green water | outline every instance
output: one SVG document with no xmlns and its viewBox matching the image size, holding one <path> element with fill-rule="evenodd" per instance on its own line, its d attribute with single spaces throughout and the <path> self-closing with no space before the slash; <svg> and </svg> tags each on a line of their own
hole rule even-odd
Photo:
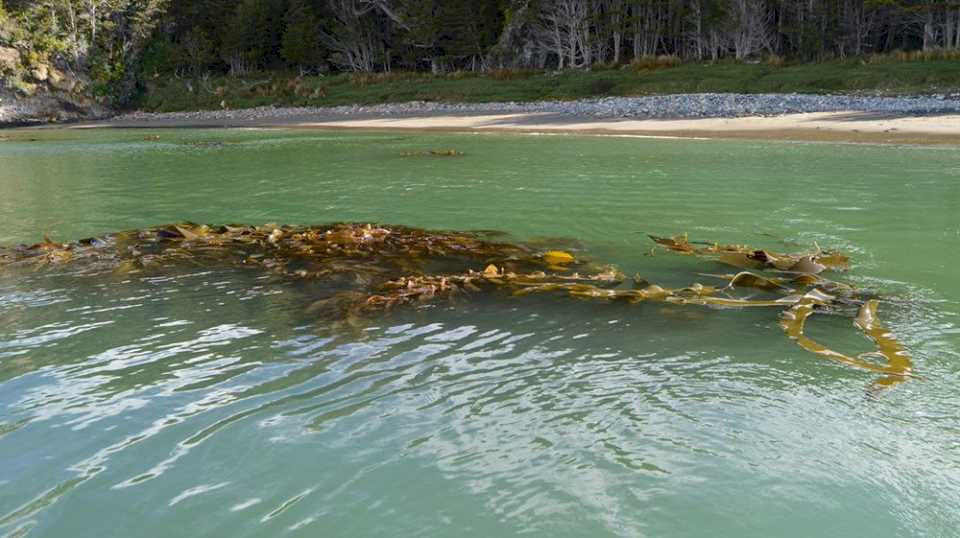
<svg viewBox="0 0 960 538">
<path fill-rule="evenodd" d="M 60 241 L 169 222 L 310 223 L 369 221 L 436 228 L 502 230 L 521 240 L 548 241 L 666 285 L 686 285 L 721 267 L 665 253 L 650 257 L 646 234 L 688 232 L 693 237 L 794 251 L 816 243 L 851 253 L 855 265 L 843 279 L 882 294 L 881 316 L 913 354 L 921 377 L 872 396 L 873 375 L 808 354 L 783 337 L 776 311 L 689 310 L 659 305 L 607 305 L 544 297 L 527 300 L 492 297 L 399 310 L 357 333 L 332 336 L 324 321 L 309 313 L 310 297 L 294 284 L 231 269 L 200 269 L 163 276 L 0 273 L 0 535 L 61 536 L 418 536 L 883 537 L 960 535 L 960 282 L 960 149 L 945 148 L 495 135 L 333 133 L 318 131 L 48 131 L 4 131 L 0 137 L 0 244 L 39 241 L 43 232 Z M 818 339 L 851 353 L 871 349 L 845 317 L 817 317 L 808 331 Z M 404 157 L 405 153 L 450 148 L 465 152 L 460 158 Z"/>
</svg>

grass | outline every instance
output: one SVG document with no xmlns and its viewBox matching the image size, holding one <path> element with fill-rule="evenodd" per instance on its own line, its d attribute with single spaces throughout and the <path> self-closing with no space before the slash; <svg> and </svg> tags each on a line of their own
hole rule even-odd
<svg viewBox="0 0 960 538">
<path fill-rule="evenodd" d="M 960 89 L 960 61 L 953 59 L 876 58 L 871 61 L 840 61 L 810 64 L 756 63 L 677 64 L 663 61 L 641 62 L 625 67 L 604 67 L 589 71 L 546 72 L 501 70 L 485 74 L 459 72 L 442 75 L 409 72 L 364 74 L 346 74 L 300 78 L 285 73 L 265 73 L 244 78 L 214 77 L 192 84 L 196 91 L 189 91 L 187 81 L 170 77 L 158 77 L 148 82 L 146 91 L 137 104 L 140 109 L 151 111 L 173 111 L 264 106 L 328 106 L 416 101 L 461 102 L 492 102 L 577 99 L 604 96 L 634 96 L 700 92 L 848 94 L 861 93 L 892 95 L 933 93 Z"/>
</svg>

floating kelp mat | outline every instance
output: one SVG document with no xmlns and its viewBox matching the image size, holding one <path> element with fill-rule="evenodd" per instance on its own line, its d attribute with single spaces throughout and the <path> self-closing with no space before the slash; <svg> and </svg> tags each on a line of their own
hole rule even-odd
<svg viewBox="0 0 960 538">
<path fill-rule="evenodd" d="M 821 249 L 817 244 L 809 252 L 781 253 L 751 247 L 690 240 L 686 235 L 670 237 L 650 236 L 655 246 L 675 254 L 698 257 L 710 264 L 722 264 L 738 270 L 730 273 L 694 273 L 691 285 L 678 288 L 662 287 L 637 275 L 629 279 L 619 269 L 558 248 L 500 240 L 504 235 L 488 232 L 434 231 L 402 226 L 344 223 L 315 226 L 263 225 L 205 225 L 182 223 L 116 233 L 69 243 L 59 243 L 46 238 L 39 244 L 0 248 L 0 268 L 54 271 L 65 267 L 86 274 L 161 274 L 183 267 L 237 266 L 273 274 L 281 278 L 323 282 L 323 290 L 309 310 L 335 324 L 355 325 L 395 308 L 486 293 L 500 293 L 519 298 L 537 294 L 582 300 L 631 303 L 655 303 L 716 309 L 779 308 L 783 332 L 804 350 L 849 366 L 883 375 L 875 386 L 889 387 L 914 376 L 910 355 L 878 319 L 879 297 L 823 275 L 849 270 L 850 260 L 845 254 Z M 807 319 L 818 312 L 850 316 L 853 325 L 877 346 L 875 351 L 852 356 L 828 348 L 805 335 Z"/>
</svg>

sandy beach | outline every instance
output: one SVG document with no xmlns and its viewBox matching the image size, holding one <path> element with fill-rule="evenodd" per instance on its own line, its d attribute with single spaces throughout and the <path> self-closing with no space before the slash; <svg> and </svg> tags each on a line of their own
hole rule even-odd
<svg viewBox="0 0 960 538">
<path fill-rule="evenodd" d="M 478 116 L 445 116 L 402 118 L 347 119 L 297 122 L 293 125 L 301 127 L 350 128 L 357 129 L 406 129 L 468 131 L 487 131 L 648 136 L 694 138 L 774 139 L 816 141 L 837 141 L 879 143 L 960 144 L 960 115 L 927 117 L 885 117 L 879 114 L 851 112 L 847 113 L 815 113 L 765 117 L 682 119 L 663 120 L 647 119 L 600 120 L 592 118 L 543 114 L 513 114 Z"/>
<path fill-rule="evenodd" d="M 162 128 L 185 127 L 359 129 L 467 132 L 500 132 L 700 138 L 719 138 L 867 143 L 960 145 L 960 114 L 938 114 L 914 115 L 856 111 L 846 112 L 826 112 L 725 118 L 661 119 L 602 118 L 581 115 L 543 112 L 536 113 L 452 113 L 442 112 L 402 114 L 381 114 L 361 111 L 355 114 L 331 113 L 318 110 L 301 112 L 277 109 L 273 112 L 244 113 L 240 111 L 225 115 L 222 111 L 173 114 L 156 114 L 138 113 L 101 121 L 76 124 L 73 128 Z"/>
</svg>

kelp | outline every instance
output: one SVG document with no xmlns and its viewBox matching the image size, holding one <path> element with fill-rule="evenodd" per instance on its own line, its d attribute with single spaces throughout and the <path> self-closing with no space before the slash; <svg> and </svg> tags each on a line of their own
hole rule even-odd
<svg viewBox="0 0 960 538">
<path fill-rule="evenodd" d="M 814 289 L 782 314 L 781 325 L 788 336 L 805 350 L 841 363 L 887 375 L 877 383 L 888 386 L 901 381 L 912 374 L 912 360 L 905 349 L 878 321 L 876 315 L 878 304 L 877 300 L 868 300 L 860 308 L 853 324 L 878 345 L 878 350 L 853 356 L 837 352 L 811 339 L 804 334 L 805 324 L 809 317 L 816 312 L 818 307 L 830 305 L 834 297 Z M 871 357 L 883 359 L 887 364 L 879 364 L 866 359 Z"/>
<path fill-rule="evenodd" d="M 850 259 L 840 252 L 824 252 L 817 244 L 814 251 L 797 254 L 776 254 L 742 245 L 723 245 L 707 242 L 691 243 L 686 235 L 665 238 L 650 236 L 654 242 L 670 251 L 688 255 L 695 255 L 736 267 L 775 271 L 780 275 L 766 275 L 745 271 L 731 275 L 704 275 L 729 281 L 726 289 L 744 287 L 791 295 L 771 302 L 789 306 L 781 315 L 781 326 L 789 338 L 807 351 L 847 365 L 887 375 L 876 383 L 881 386 L 891 386 L 912 376 L 912 359 L 904 347 L 882 326 L 877 317 L 878 301 L 844 283 L 832 281 L 819 275 L 826 270 L 848 270 Z M 876 351 L 850 356 L 833 350 L 813 340 L 804 334 L 806 320 L 817 311 L 837 311 L 849 305 L 860 306 L 853 324 L 878 346 Z M 869 358 L 879 359 L 885 362 L 878 364 Z M 806 290 L 798 295 L 797 290 Z"/>
<path fill-rule="evenodd" d="M 670 251 L 746 269 L 734 274 L 699 274 L 722 282 L 718 285 L 693 284 L 678 288 L 661 287 L 635 275 L 631 286 L 621 271 L 567 251 L 499 240 L 502 236 L 489 232 L 429 231 L 411 227 L 345 223 L 316 226 L 265 225 L 261 226 L 181 223 L 123 232 L 69 243 L 57 243 L 44 236 L 42 243 L 0 249 L 0 267 L 29 270 L 84 267 L 96 272 L 109 271 L 119 274 L 150 274 L 173 269 L 230 265 L 272 274 L 279 278 L 322 282 L 322 289 L 308 311 L 351 325 L 394 308 L 483 293 L 500 292 L 508 296 L 557 295 L 582 300 L 626 303 L 659 303 L 672 307 L 697 306 L 718 309 L 781 308 L 780 324 L 786 335 L 803 349 L 842 364 L 884 375 L 877 386 L 890 386 L 913 377 L 911 356 L 877 319 L 878 300 L 870 294 L 823 276 L 823 272 L 849 269 L 849 259 L 839 252 L 825 252 L 818 246 L 807 252 L 784 254 L 744 246 L 690 241 L 686 235 L 665 238 L 650 236 L 656 244 Z M 877 346 L 876 351 L 852 356 L 832 350 L 804 335 L 807 320 L 819 311 L 852 316 L 856 327 Z"/>
<path fill-rule="evenodd" d="M 722 245 L 718 243 L 701 242 L 691 243 L 686 235 L 666 237 L 649 236 L 654 242 L 670 251 L 712 259 L 724 264 L 743 269 L 769 269 L 786 272 L 810 274 L 818 274 L 826 270 L 848 270 L 850 258 L 838 252 L 824 252 L 818 247 L 813 251 L 804 253 L 784 254 L 757 249 L 744 245 Z"/>
<path fill-rule="evenodd" d="M 460 157 L 464 155 L 464 153 L 455 149 L 448 149 L 444 150 L 435 150 L 411 152 L 405 152 L 400 155 L 404 157 Z"/>
</svg>

